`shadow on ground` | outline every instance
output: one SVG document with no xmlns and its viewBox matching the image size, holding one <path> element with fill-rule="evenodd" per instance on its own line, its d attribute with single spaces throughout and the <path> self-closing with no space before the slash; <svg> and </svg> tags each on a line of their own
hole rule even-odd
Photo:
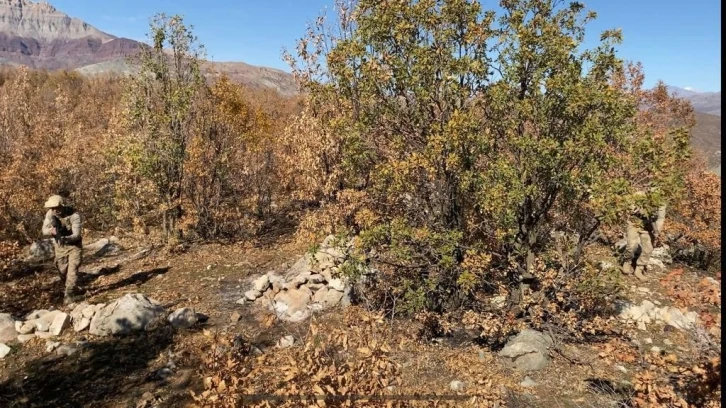
<svg viewBox="0 0 726 408">
<path fill-rule="evenodd" d="M 29 362 L 11 374 L 8 380 L 0 384 L 0 406 L 9 408 L 22 407 L 81 407 L 118 406 L 120 401 L 138 397 L 142 386 L 159 381 L 148 373 L 149 364 L 174 343 L 174 329 L 167 325 L 150 332 L 143 332 L 126 337 L 114 337 L 87 344 L 77 353 L 68 357 L 61 357 L 51 354 Z"/>
<path fill-rule="evenodd" d="M 87 296 L 94 296 L 102 293 L 119 289 L 128 286 L 134 285 L 138 286 L 147 282 L 156 276 L 165 274 L 169 269 L 169 267 L 163 267 L 161 268 L 156 268 L 146 271 L 137 272 L 123 279 L 111 284 L 97 288 L 92 289 L 87 291 Z"/>
<path fill-rule="evenodd" d="M 0 277 L 0 312 L 9 313 L 14 316 L 21 317 L 26 315 L 34 310 L 62 307 L 65 278 L 60 279 L 56 269 L 52 264 L 23 265 L 16 270 L 3 273 Z M 103 270 L 99 274 L 93 275 L 79 273 L 78 280 L 78 289 L 84 299 L 86 298 L 132 285 L 140 286 L 156 276 L 166 273 L 169 268 L 165 267 L 138 272 L 117 282 L 105 286 L 94 288 L 90 286 L 98 277 L 118 272 L 119 268 L 111 268 Z"/>
</svg>

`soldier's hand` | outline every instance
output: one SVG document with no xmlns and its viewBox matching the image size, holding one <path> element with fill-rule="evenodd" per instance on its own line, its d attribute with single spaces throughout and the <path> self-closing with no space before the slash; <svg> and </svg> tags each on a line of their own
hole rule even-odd
<svg viewBox="0 0 726 408">
<path fill-rule="evenodd" d="M 57 234 L 56 228 L 54 227 L 53 226 L 50 230 L 50 234 L 54 236 Z"/>
</svg>

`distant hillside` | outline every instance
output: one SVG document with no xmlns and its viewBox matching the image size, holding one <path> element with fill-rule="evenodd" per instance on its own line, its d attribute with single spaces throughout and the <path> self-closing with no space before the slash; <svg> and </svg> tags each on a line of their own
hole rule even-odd
<svg viewBox="0 0 726 408">
<path fill-rule="evenodd" d="M 706 159 L 709 166 L 715 173 L 717 169 L 720 176 L 721 154 L 721 121 L 720 116 L 711 115 L 697 112 L 696 117 L 697 122 L 692 132 L 692 144 L 695 150 L 699 151 Z"/>
<path fill-rule="evenodd" d="M 130 39 L 117 37 L 99 30 L 87 23 L 67 15 L 46 2 L 35 2 L 28 0 L 0 0 L 0 65 L 23 65 L 39 69 L 56 69 L 77 70 L 83 74 L 113 73 L 126 73 L 132 71 L 125 61 L 125 57 L 138 51 L 141 43 Z M 271 68 L 254 66 L 241 62 L 207 62 L 206 73 L 211 76 L 215 71 L 226 73 L 234 81 L 253 87 L 265 87 L 274 89 L 287 97 L 297 93 L 297 86 L 292 76 L 284 71 Z"/>
<path fill-rule="evenodd" d="M 721 92 L 700 92 L 689 89 L 681 88 L 673 86 L 667 86 L 670 93 L 690 101 L 697 112 L 720 116 L 721 110 Z"/>
</svg>

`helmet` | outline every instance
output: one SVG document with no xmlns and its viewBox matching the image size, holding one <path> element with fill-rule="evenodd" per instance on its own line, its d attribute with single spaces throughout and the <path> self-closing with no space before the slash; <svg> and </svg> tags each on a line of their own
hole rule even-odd
<svg viewBox="0 0 726 408">
<path fill-rule="evenodd" d="M 63 197 L 59 195 L 54 195 L 50 197 L 49 197 L 47 201 L 45 202 L 44 207 L 47 208 L 52 208 L 64 206 L 65 204 Z"/>
</svg>

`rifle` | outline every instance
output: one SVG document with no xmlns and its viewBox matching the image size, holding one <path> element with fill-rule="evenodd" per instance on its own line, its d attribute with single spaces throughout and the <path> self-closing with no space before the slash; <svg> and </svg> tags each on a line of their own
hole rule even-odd
<svg viewBox="0 0 726 408">
<path fill-rule="evenodd" d="M 63 236 L 63 232 L 66 230 L 60 221 L 59 218 L 54 215 L 52 218 L 51 224 L 54 229 L 55 229 L 56 233 L 53 238 L 57 244 L 61 244 L 61 239 Z"/>
</svg>

